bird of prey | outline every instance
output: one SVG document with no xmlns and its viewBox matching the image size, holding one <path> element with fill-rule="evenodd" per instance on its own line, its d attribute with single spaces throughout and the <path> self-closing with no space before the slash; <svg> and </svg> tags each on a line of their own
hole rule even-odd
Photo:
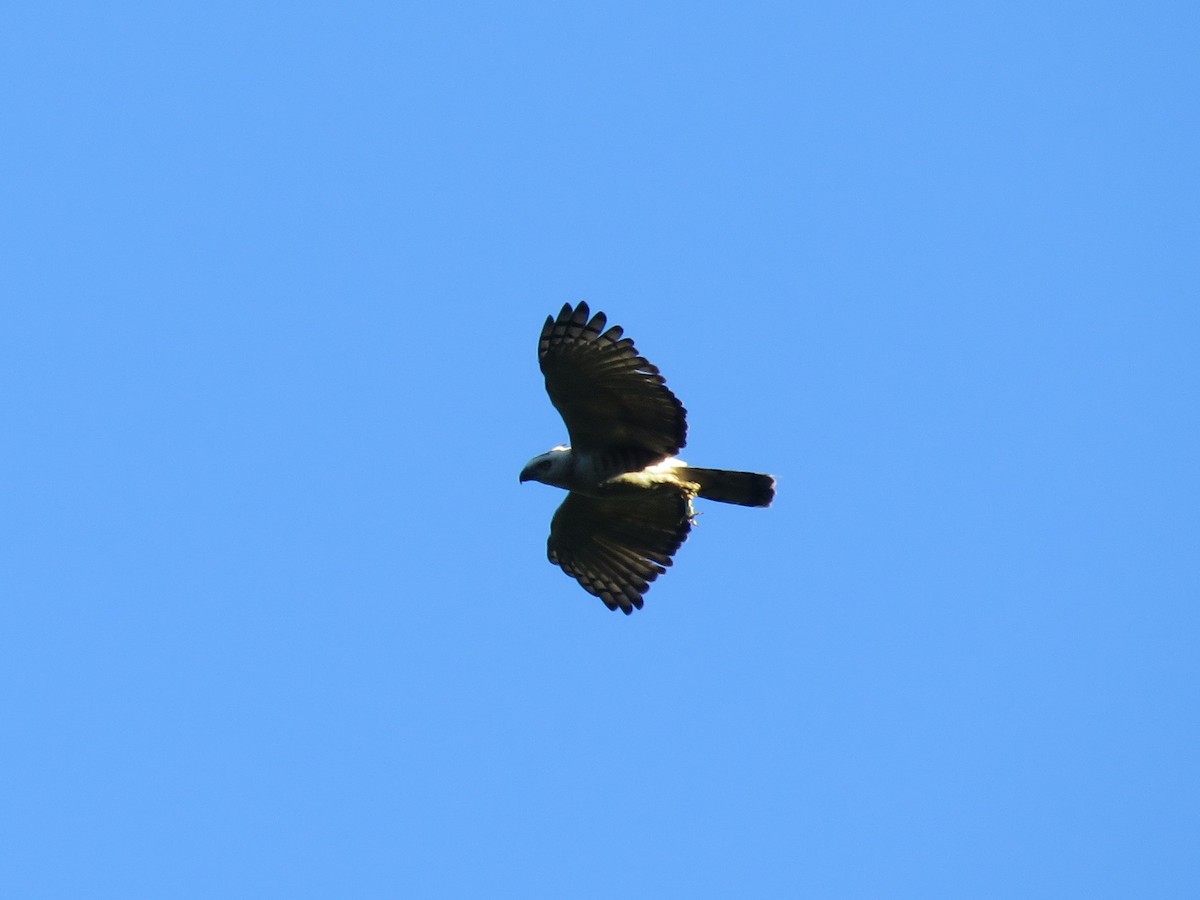
<svg viewBox="0 0 1200 900">
<path fill-rule="evenodd" d="M 569 493 L 553 517 L 548 542 L 548 558 L 609 608 L 629 614 L 643 606 L 643 596 L 650 584 L 671 565 L 673 556 L 688 535 L 693 519 L 692 499 L 696 497 L 751 507 L 769 507 L 775 494 L 775 480 L 769 475 L 689 466 L 675 456 L 686 443 L 686 411 L 655 366 L 642 357 L 620 326 L 609 327 L 602 311 L 591 316 L 586 302 L 576 306 L 564 305 L 558 316 L 546 319 L 538 344 L 539 363 L 550 399 L 564 420 L 571 446 L 558 446 L 530 460 L 519 475 L 521 483 L 532 480 L 566 489 Z"/>
</svg>

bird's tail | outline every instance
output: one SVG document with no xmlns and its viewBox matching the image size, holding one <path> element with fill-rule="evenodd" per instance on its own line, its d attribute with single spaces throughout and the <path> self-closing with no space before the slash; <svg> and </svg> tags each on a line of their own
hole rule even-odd
<svg viewBox="0 0 1200 900">
<path fill-rule="evenodd" d="M 768 507 L 775 495 L 775 479 L 769 475 L 738 471 L 689 467 L 680 475 L 688 481 L 699 485 L 698 497 L 716 501 L 752 507 Z"/>
</svg>

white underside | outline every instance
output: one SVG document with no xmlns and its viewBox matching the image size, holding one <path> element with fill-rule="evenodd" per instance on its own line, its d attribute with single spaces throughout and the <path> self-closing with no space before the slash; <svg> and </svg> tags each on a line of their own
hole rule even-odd
<svg viewBox="0 0 1200 900">
<path fill-rule="evenodd" d="M 686 464 L 682 459 L 671 457 L 636 472 L 623 473 L 602 483 L 601 488 L 616 488 L 627 487 L 643 490 L 662 485 L 668 485 L 686 490 L 693 494 L 699 487 L 681 478 L 677 470 L 686 468 Z"/>
</svg>

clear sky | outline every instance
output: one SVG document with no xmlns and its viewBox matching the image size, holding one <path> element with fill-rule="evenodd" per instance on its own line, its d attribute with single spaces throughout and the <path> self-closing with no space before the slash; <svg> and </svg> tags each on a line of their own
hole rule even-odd
<svg viewBox="0 0 1200 900">
<path fill-rule="evenodd" d="M 1194 3 L 807 4 L 17 3 L 0 15 L 0 297 L 0 456 L 0 895 L 6 898 L 775 897 L 1200 897 L 1200 106 L 1200 8 Z M 774 472 L 780 493 L 769 511 L 711 505 L 639 614 L 613 614 L 545 560 L 545 537 L 561 492 L 516 480 L 525 461 L 567 437 L 536 370 L 536 339 L 545 315 L 582 298 L 626 328 L 690 410 L 689 462 Z"/>
</svg>

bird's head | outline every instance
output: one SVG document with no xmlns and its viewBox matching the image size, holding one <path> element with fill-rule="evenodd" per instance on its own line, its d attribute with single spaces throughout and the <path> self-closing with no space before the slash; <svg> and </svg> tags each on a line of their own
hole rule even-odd
<svg viewBox="0 0 1200 900">
<path fill-rule="evenodd" d="M 531 459 L 523 469 L 520 475 L 520 482 L 535 481 L 566 488 L 565 480 L 570 456 L 570 448 L 561 445 Z"/>
</svg>

